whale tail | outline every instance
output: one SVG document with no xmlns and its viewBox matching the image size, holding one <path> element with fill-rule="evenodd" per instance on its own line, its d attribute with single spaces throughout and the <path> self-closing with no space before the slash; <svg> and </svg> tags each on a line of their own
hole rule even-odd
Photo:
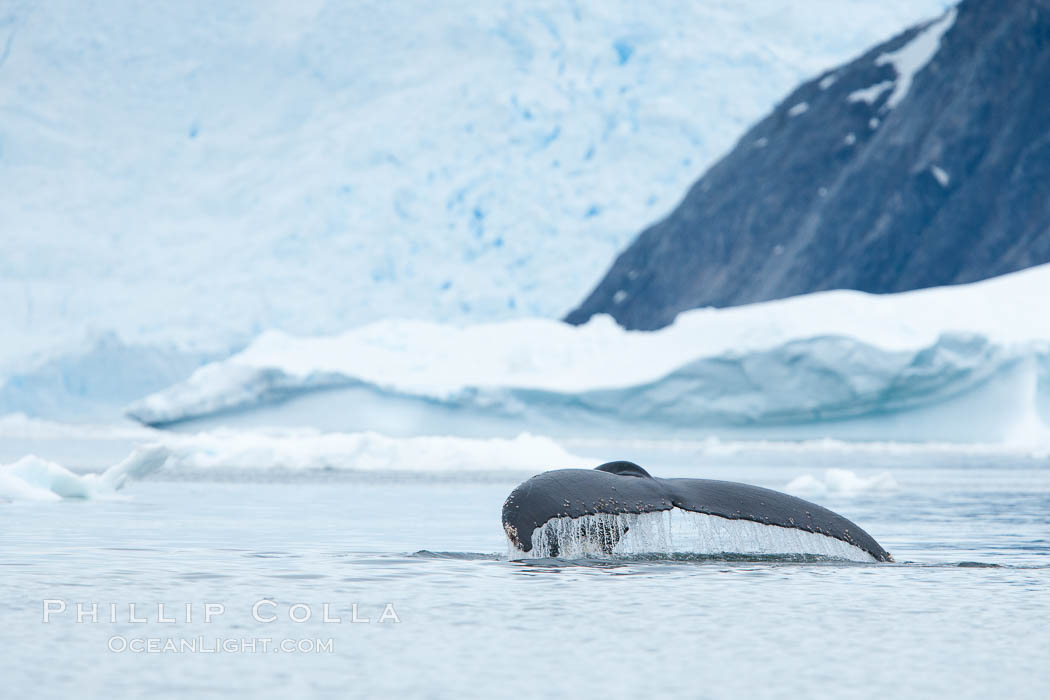
<svg viewBox="0 0 1050 700">
<path fill-rule="evenodd" d="M 626 539 L 625 548 L 649 547 L 646 552 L 668 551 L 677 543 L 663 537 L 664 527 L 657 522 L 684 512 L 701 553 L 726 554 L 750 553 L 828 556 L 866 561 L 892 561 L 892 557 L 863 529 L 837 513 L 791 495 L 751 485 L 717 480 L 654 477 L 636 463 L 615 460 L 591 469 L 560 469 L 539 474 L 515 488 L 503 505 L 502 521 L 511 544 L 517 551 L 543 557 L 609 555 Z M 649 534 L 646 523 L 657 529 Z"/>
</svg>

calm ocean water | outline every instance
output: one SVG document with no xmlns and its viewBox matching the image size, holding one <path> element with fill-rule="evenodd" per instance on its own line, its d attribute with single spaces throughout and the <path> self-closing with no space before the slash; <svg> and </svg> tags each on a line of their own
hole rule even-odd
<svg viewBox="0 0 1050 700">
<path fill-rule="evenodd" d="M 400 693 L 426 697 L 596 696 L 775 697 L 1045 697 L 1050 684 L 1050 471 L 1043 462 L 976 458 L 964 465 L 915 457 L 894 465 L 895 490 L 812 498 L 859 523 L 896 556 L 896 565 L 664 556 L 611 561 L 509 561 L 499 516 L 504 497 L 527 474 L 375 475 L 336 473 L 211 475 L 131 483 L 118 500 L 0 503 L 0 638 L 6 697 L 138 696 L 177 697 L 244 693 L 256 697 L 375 697 Z M 798 458 L 707 466 L 700 472 L 653 457 L 644 464 L 654 473 L 729 478 L 779 489 L 800 473 Z"/>
</svg>

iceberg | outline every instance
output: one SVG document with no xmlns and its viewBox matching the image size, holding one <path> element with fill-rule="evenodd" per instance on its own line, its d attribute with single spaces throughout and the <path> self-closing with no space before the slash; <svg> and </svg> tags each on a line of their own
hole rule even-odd
<svg viewBox="0 0 1050 700">
<path fill-rule="evenodd" d="M 853 496 L 870 493 L 896 491 L 898 485 L 891 473 L 885 471 L 869 476 L 859 475 L 853 471 L 841 469 L 829 469 L 824 472 L 823 478 L 815 477 L 811 474 L 805 474 L 791 480 L 784 488 L 785 493 L 802 497 L 825 497 L 830 494 L 838 496 Z"/>
<path fill-rule="evenodd" d="M 584 466 L 588 461 L 571 454 L 551 438 L 524 433 L 510 439 L 498 438 L 475 439 L 450 436 L 424 436 L 398 438 L 372 433 L 321 433 L 315 430 L 271 430 L 241 431 L 223 430 L 193 434 L 154 432 L 137 437 L 150 439 L 137 445 L 126 458 L 98 473 L 78 473 L 58 463 L 30 453 L 10 464 L 0 464 L 0 501 L 51 501 L 113 498 L 129 482 L 154 475 L 167 478 L 249 480 L 279 473 L 310 477 L 309 473 L 352 472 L 399 474 L 532 473 L 542 467 Z M 77 426 L 31 422 L 27 425 L 38 435 L 59 437 L 83 432 Z M 82 433 L 95 435 L 101 431 L 91 427 Z"/>
<path fill-rule="evenodd" d="M 1043 305 L 1050 286 L 1050 266 L 1042 266 L 982 282 L 887 295 L 833 290 L 747 306 L 683 312 L 671 326 L 654 332 L 625 331 L 605 316 L 577 328 L 552 320 L 530 319 L 460 326 L 417 321 L 382 321 L 334 336 L 296 337 L 280 332 L 265 332 L 240 353 L 197 369 L 188 379 L 130 404 L 127 415 L 150 426 L 207 425 L 310 425 L 330 431 L 377 430 L 392 434 L 448 433 L 515 434 L 525 429 L 550 435 L 670 434 L 885 440 L 1042 441 L 1050 403 L 1050 322 Z"/>
<path fill-rule="evenodd" d="M 275 471 L 299 473 L 312 471 L 397 472 L 428 473 L 457 472 L 531 472 L 546 465 L 569 466 L 587 463 L 562 448 L 551 438 L 524 433 L 511 438 L 465 438 L 453 436 L 421 436 L 397 438 L 372 432 L 354 433 L 328 433 L 307 429 L 291 430 L 218 430 L 189 435 L 168 433 L 148 447 L 166 450 L 164 473 L 206 475 Z"/>
<path fill-rule="evenodd" d="M 163 466 L 171 453 L 161 445 L 147 445 L 135 449 L 127 458 L 100 474 L 91 473 L 78 474 L 57 463 L 32 455 L 28 455 L 11 464 L 0 464 L 0 501 L 58 501 L 66 499 L 91 499 L 113 497 L 125 484 L 127 480 L 141 478 Z"/>
</svg>

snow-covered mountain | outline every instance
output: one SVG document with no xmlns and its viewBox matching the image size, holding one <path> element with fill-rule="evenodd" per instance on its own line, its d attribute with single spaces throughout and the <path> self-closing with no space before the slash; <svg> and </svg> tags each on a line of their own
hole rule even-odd
<svg viewBox="0 0 1050 700">
<path fill-rule="evenodd" d="M 846 288 L 878 293 L 976 281 L 1050 261 L 1050 0 L 966 0 L 934 21 L 918 25 L 798 87 L 739 141 L 736 147 L 695 184 L 678 208 L 643 232 L 617 260 L 604 279 L 568 320 L 581 323 L 594 313 L 609 313 L 628 328 L 650 329 L 664 326 L 684 309 L 750 303 L 821 290 Z"/>
<path fill-rule="evenodd" d="M 911 23 L 943 12 L 945 0 L 866 0 L 650 2 L 562 1 L 474 3 L 280 1 L 143 3 L 12 0 L 0 7 L 0 352 L 0 382 L 10 379 L 0 400 L 9 411 L 27 396 L 40 403 L 42 380 L 57 391 L 99 393 L 60 356 L 144 344 L 173 345 L 179 368 L 273 328 L 294 333 L 332 333 L 391 315 L 449 321 L 560 315 L 592 285 L 615 253 L 641 227 L 673 207 L 687 185 L 788 89 Z M 136 390 L 155 390 L 172 379 L 166 370 L 135 383 Z"/>
</svg>

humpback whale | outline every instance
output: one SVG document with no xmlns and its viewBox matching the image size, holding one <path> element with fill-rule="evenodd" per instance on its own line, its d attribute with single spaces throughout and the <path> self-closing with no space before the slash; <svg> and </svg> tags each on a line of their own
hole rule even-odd
<svg viewBox="0 0 1050 700">
<path fill-rule="evenodd" d="M 502 523 L 511 543 L 519 552 L 552 557 L 569 555 L 569 542 L 585 542 L 588 551 L 611 554 L 618 543 L 647 514 L 658 514 L 676 509 L 704 517 L 717 533 L 740 532 L 766 542 L 763 552 L 783 554 L 825 554 L 885 562 L 894 560 L 869 534 L 845 517 L 805 500 L 765 488 L 735 482 L 687 478 L 656 478 L 633 462 L 615 460 L 592 469 L 561 469 L 541 473 L 520 484 L 508 497 L 502 509 Z M 789 534 L 794 552 L 773 552 L 781 534 Z"/>
</svg>

